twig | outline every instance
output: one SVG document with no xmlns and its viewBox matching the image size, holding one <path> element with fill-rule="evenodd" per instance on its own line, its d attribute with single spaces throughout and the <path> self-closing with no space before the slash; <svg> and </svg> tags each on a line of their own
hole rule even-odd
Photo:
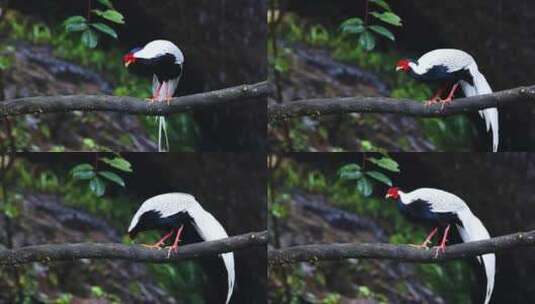
<svg viewBox="0 0 535 304">
<path fill-rule="evenodd" d="M 278 250 L 270 250 L 268 254 L 269 265 L 277 265 L 292 264 L 298 262 L 315 262 L 327 260 L 341 260 L 353 258 L 372 259 L 387 259 L 405 262 L 433 263 L 476 256 L 484 254 L 512 248 L 535 246 L 535 230 L 524 233 L 518 233 L 492 238 L 488 240 L 470 242 L 454 245 L 447 247 L 445 252 L 435 256 L 435 250 L 428 250 L 416 248 L 408 245 L 403 245 L 362 243 L 358 244 L 342 244 L 308 245 L 291 247 Z"/>
<path fill-rule="evenodd" d="M 431 117 L 441 117 L 474 112 L 485 108 L 510 106 L 514 104 L 525 103 L 535 103 L 535 86 L 521 87 L 489 94 L 457 99 L 443 108 L 438 104 L 427 106 L 422 102 L 411 100 L 401 100 L 384 97 L 357 97 L 316 99 L 295 101 L 282 104 L 273 104 L 268 107 L 268 116 L 270 121 L 282 120 L 293 117 L 329 115 L 352 113 L 395 113 L 408 116 Z"/>
<path fill-rule="evenodd" d="M 180 247 L 178 253 L 173 253 L 168 259 L 167 254 L 167 250 L 156 250 L 137 245 L 132 246 L 116 243 L 85 243 L 63 244 L 52 244 L 31 246 L 8 250 L 0 250 L 0 266 L 11 266 L 35 262 L 71 261 L 82 259 L 120 259 L 135 262 L 166 263 L 170 263 L 223 253 L 253 247 L 266 245 L 268 238 L 267 231 L 249 233 L 220 240 L 197 243 Z"/>
<path fill-rule="evenodd" d="M 0 103 L 0 117 L 13 116 L 40 113 L 51 113 L 75 111 L 105 111 L 158 116 L 203 109 L 210 107 L 227 105 L 241 101 L 252 100 L 263 97 L 267 97 L 270 93 L 270 87 L 267 82 L 262 82 L 254 84 L 238 86 L 209 92 L 173 98 L 170 104 L 159 102 L 150 103 L 145 100 L 133 97 L 97 95 L 42 96 L 38 97 L 32 97 L 10 100 Z"/>
</svg>

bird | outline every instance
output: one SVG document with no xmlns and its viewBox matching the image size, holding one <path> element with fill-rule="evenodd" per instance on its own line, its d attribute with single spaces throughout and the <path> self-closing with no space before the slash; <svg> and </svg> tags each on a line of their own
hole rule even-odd
<svg viewBox="0 0 535 304">
<path fill-rule="evenodd" d="M 159 241 L 152 245 L 143 245 L 149 248 L 160 249 L 164 246 L 166 241 L 175 235 L 175 239 L 168 251 L 168 258 L 172 252 L 177 252 L 179 245 L 181 241 L 188 243 L 200 241 L 209 241 L 227 238 L 228 235 L 224 228 L 212 214 L 203 209 L 193 195 L 185 193 L 176 192 L 157 195 L 144 201 L 135 214 L 132 219 L 128 229 L 128 234 L 133 240 L 140 231 L 157 230 L 162 231 L 165 233 Z M 234 256 L 233 252 L 220 254 L 226 269 L 227 275 L 227 291 L 226 304 L 230 302 L 234 287 L 235 277 Z"/>
<path fill-rule="evenodd" d="M 132 69 L 141 74 L 153 76 L 152 87 L 152 96 L 149 100 L 150 102 L 161 101 L 166 101 L 169 105 L 177 87 L 183 72 L 184 56 L 181 50 L 173 42 L 166 40 L 155 40 L 148 43 L 142 48 L 135 48 L 123 56 L 124 67 Z M 159 124 L 158 131 L 158 149 L 160 152 L 169 150 L 169 146 L 165 116 L 159 116 L 157 120 Z M 165 138 L 165 149 L 162 143 L 162 133 Z"/>
<path fill-rule="evenodd" d="M 425 54 L 416 61 L 411 59 L 402 59 L 397 62 L 396 67 L 396 71 L 403 71 L 416 80 L 431 83 L 440 83 L 441 85 L 435 94 L 427 101 L 426 105 L 437 103 L 442 103 L 442 108 L 447 104 L 451 102 L 460 85 L 466 97 L 493 93 L 492 89 L 484 76 L 479 70 L 477 63 L 472 56 L 464 51 L 456 49 L 436 49 Z M 486 130 L 492 132 L 492 146 L 493 152 L 497 152 L 499 143 L 499 120 L 497 108 L 489 108 L 479 111 L 480 116 L 485 120 L 486 126 Z M 450 87 L 452 87 L 446 98 L 442 99 L 443 92 Z"/>
<path fill-rule="evenodd" d="M 473 214 L 468 206 L 461 198 L 454 194 L 443 190 L 432 188 L 420 188 L 406 193 L 402 191 L 397 187 L 390 187 L 387 192 L 385 198 L 397 201 L 397 206 L 401 213 L 406 216 L 409 220 L 433 225 L 434 229 L 429 234 L 421 245 L 416 246 L 425 249 L 430 244 L 433 237 L 438 231 L 439 228 L 444 228 L 444 233 L 440 244 L 436 249 L 435 257 L 440 253 L 445 251 L 451 225 L 455 225 L 463 242 L 477 241 L 479 240 L 490 239 L 490 235 L 480 219 Z M 487 285 L 485 295 L 485 304 L 489 303 L 494 288 L 495 266 L 495 255 L 490 253 L 477 257 L 478 261 L 484 268 L 487 281 Z"/>
</svg>

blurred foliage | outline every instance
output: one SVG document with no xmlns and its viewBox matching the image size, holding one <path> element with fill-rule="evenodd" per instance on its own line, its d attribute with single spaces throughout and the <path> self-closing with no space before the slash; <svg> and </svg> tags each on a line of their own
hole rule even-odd
<svg viewBox="0 0 535 304">
<path fill-rule="evenodd" d="M 364 0 L 366 3 L 366 10 L 364 19 L 359 17 L 350 18 L 344 21 L 340 26 L 341 31 L 349 36 L 356 36 L 359 47 L 367 51 L 371 51 L 375 49 L 376 45 L 377 36 L 381 36 L 395 42 L 395 36 L 390 30 L 383 25 L 386 25 L 398 27 L 402 27 L 401 19 L 397 14 L 393 12 L 389 4 L 384 0 Z M 369 23 L 370 16 L 374 18 L 376 22 L 380 22 L 382 25 Z M 376 9 L 382 10 L 380 12 L 376 11 L 369 11 L 373 5 L 375 10 Z"/>
<path fill-rule="evenodd" d="M 116 47 L 108 45 L 106 49 L 90 49 L 63 29 L 63 24 L 47 25 L 24 16 L 14 11 L 7 11 L 4 17 L 4 22 L 0 23 L 0 33 L 4 34 L 9 38 L 0 49 L 0 66 L 4 59 L 7 63 L 6 68 L 9 68 L 10 59 L 1 58 L 13 56 L 15 50 L 13 44 L 18 40 L 26 41 L 36 44 L 43 44 L 52 46 L 54 56 L 68 60 L 89 68 L 105 76 L 114 86 L 113 94 L 119 96 L 133 96 L 141 98 L 150 96 L 151 88 L 151 79 L 136 76 L 130 73 L 125 69 L 121 59 L 124 51 Z M 183 151 L 195 151 L 200 131 L 191 113 L 180 113 L 180 114 L 167 117 L 168 133 L 172 150 Z M 16 124 L 12 131 L 16 140 L 16 147 L 23 147 L 28 150 L 40 150 L 32 141 L 30 134 L 39 134 L 53 142 L 50 131 L 46 125 L 39 125 L 39 131 L 34 130 L 30 132 L 25 125 L 23 120 L 15 120 Z M 148 131 L 152 140 L 157 143 L 157 121 L 152 116 L 139 116 L 144 126 Z M 84 142 L 84 149 L 92 151 L 101 151 L 110 149 L 90 143 L 91 138 Z M 96 117 L 89 112 L 80 117 L 81 123 L 90 124 Z M 130 144 L 131 139 L 126 136 L 117 136 L 118 139 L 126 145 Z M 66 148 L 60 145 L 51 147 L 52 151 L 62 152 Z M 9 51 L 1 51 L 5 49 Z"/>
<path fill-rule="evenodd" d="M 10 192 L 10 214 L 19 215 L 22 202 L 22 193 L 29 192 L 36 192 L 57 195 L 68 206 L 83 210 L 105 220 L 113 226 L 120 232 L 125 232 L 123 243 L 130 244 L 135 243 L 126 236 L 126 227 L 137 208 L 138 204 L 132 204 L 132 198 L 124 191 L 117 191 L 109 190 L 106 196 L 101 196 L 88 186 L 80 184 L 73 176 L 84 177 L 93 176 L 101 172 L 96 166 L 92 166 L 94 171 L 68 169 L 63 166 L 53 166 L 45 168 L 19 158 L 8 172 L 5 180 L 17 179 L 17 188 Z M 153 264 L 147 265 L 156 282 L 167 291 L 169 295 L 184 299 L 185 303 L 199 304 L 203 303 L 200 287 L 203 273 L 196 262 L 185 262 L 177 264 Z M 31 267 L 22 267 L 21 272 L 21 284 L 24 290 L 24 296 L 28 301 L 49 296 L 39 290 L 39 282 L 34 273 L 35 269 Z M 126 173 L 134 170 L 126 159 L 115 156 L 98 158 L 98 162 L 109 167 L 109 170 L 116 170 Z M 90 291 L 90 297 L 109 303 L 120 303 L 120 299 L 115 295 L 106 291 L 109 286 L 104 285 L 100 286 L 93 286 Z M 159 232 L 151 231 L 139 235 L 136 240 L 137 243 L 152 243 L 160 237 Z M 47 303 L 72 303 L 72 294 L 65 293 L 46 300 Z M 129 282 L 127 286 L 130 292 L 134 294 L 141 294 L 139 282 Z M 57 274 L 49 269 L 47 278 L 50 284 L 57 286 Z M 89 163 L 79 165 L 85 167 Z M 6 213 L 5 207 L 1 210 Z"/>
<path fill-rule="evenodd" d="M 433 94 L 429 85 L 417 81 L 404 74 L 395 71 L 395 64 L 403 56 L 395 49 L 386 47 L 378 48 L 371 52 L 360 46 L 355 47 L 355 43 L 347 39 L 347 34 L 343 33 L 320 24 L 310 24 L 305 20 L 290 12 L 287 11 L 278 28 L 278 39 L 286 41 L 275 59 L 272 48 L 268 47 L 269 61 L 270 65 L 284 75 L 293 72 L 294 67 L 292 63 L 292 45 L 304 43 L 309 46 L 327 49 L 335 60 L 349 64 L 355 64 L 362 68 L 378 75 L 383 82 L 387 83 L 391 91 L 390 97 L 398 99 L 426 100 Z M 466 151 L 471 149 L 471 139 L 478 134 L 471 121 L 465 116 L 454 116 L 445 118 L 417 118 L 425 136 L 439 151 L 446 150 Z M 313 142 L 328 142 L 328 133 L 325 127 L 320 123 L 314 124 L 315 133 L 310 135 L 310 127 L 304 124 L 302 119 L 293 119 L 285 122 L 289 127 L 289 134 L 293 151 L 308 151 L 313 150 Z M 365 151 L 378 151 L 385 150 L 380 146 L 376 145 L 373 138 L 359 138 L 360 150 Z M 342 127 L 355 128 L 354 118 L 345 114 Z M 404 138 L 392 138 L 401 149 L 408 148 L 408 144 Z M 370 115 L 359 118 L 372 125 L 379 122 Z M 271 127 L 278 130 L 282 129 L 284 124 L 280 123 L 273 123 Z M 341 147 L 331 147 L 330 151 L 342 151 Z"/>
<path fill-rule="evenodd" d="M 407 244 L 416 243 L 425 238 L 426 232 L 423 227 L 411 223 L 405 219 L 395 206 L 383 199 L 383 192 L 377 196 L 366 196 L 359 190 L 355 192 L 355 186 L 348 186 L 347 176 L 351 182 L 358 175 L 362 175 L 363 164 L 358 165 L 361 169 L 359 174 L 358 168 L 352 164 L 343 167 L 337 172 L 327 174 L 304 164 L 299 164 L 290 158 L 283 158 L 272 176 L 273 184 L 273 190 L 271 209 L 276 205 L 279 213 L 288 214 L 288 203 L 291 199 L 291 193 L 297 189 L 325 196 L 327 200 L 342 210 L 370 218 L 383 228 L 389 237 L 389 242 L 395 244 Z M 445 298 L 447 303 L 470 303 L 470 281 L 474 279 L 471 268 L 463 261 L 453 261 L 448 263 L 438 264 L 418 264 L 416 268 L 420 277 L 430 288 Z M 362 286 L 359 290 L 359 296 L 372 298 L 382 304 L 386 301 L 381 294 L 375 292 L 368 287 Z M 384 161 L 385 166 L 393 170 L 386 170 L 392 173 L 401 169 L 394 165 L 395 160 L 391 157 L 387 166 Z M 292 292 L 303 296 L 306 286 L 298 286 L 297 290 L 292 286 Z M 294 270 L 289 276 L 288 281 L 299 280 L 299 273 Z M 379 156 L 372 159 L 384 159 Z M 366 157 L 367 160 L 373 157 Z"/>
</svg>

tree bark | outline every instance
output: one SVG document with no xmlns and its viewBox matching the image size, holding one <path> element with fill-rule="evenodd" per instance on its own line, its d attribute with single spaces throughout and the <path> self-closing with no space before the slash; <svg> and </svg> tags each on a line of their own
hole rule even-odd
<svg viewBox="0 0 535 304">
<path fill-rule="evenodd" d="M 145 100 L 133 97 L 121 96 L 91 95 L 45 96 L 22 98 L 10 100 L 0 103 L 0 117 L 25 115 L 26 114 L 49 113 L 76 111 L 102 111 L 119 112 L 127 114 L 137 114 L 158 116 L 203 109 L 212 107 L 232 104 L 236 104 L 240 101 L 254 100 L 256 98 L 268 97 L 271 88 L 267 82 L 261 82 L 255 84 L 238 86 L 214 91 L 173 98 L 169 105 L 164 102 L 154 102 L 150 103 Z"/>
<path fill-rule="evenodd" d="M 426 250 L 407 245 L 377 244 L 366 243 L 358 244 L 329 244 L 296 246 L 282 249 L 269 251 L 268 256 L 269 264 L 273 266 L 303 262 L 312 262 L 341 260 L 354 258 L 369 259 L 388 259 L 403 262 L 432 263 L 477 256 L 484 254 L 513 248 L 535 246 L 535 230 L 524 233 L 518 233 L 492 238 L 487 240 L 471 242 L 448 246 L 443 254 L 441 251 L 437 256 L 435 250 Z"/>
<path fill-rule="evenodd" d="M 91 243 L 57 244 L 38 245 L 6 250 L 0 250 L 0 266 L 11 266 L 35 262 L 71 261 L 82 259 L 120 259 L 135 262 L 166 263 L 171 263 L 224 253 L 257 246 L 263 246 L 267 244 L 268 237 L 267 231 L 249 233 L 220 240 L 197 243 L 183 246 L 178 249 L 178 253 L 172 253 L 169 258 L 167 249 L 158 250 L 148 248 L 138 245 L 127 245 L 116 243 Z"/>
<path fill-rule="evenodd" d="M 520 103 L 535 103 L 535 86 L 520 87 L 491 94 L 474 96 L 465 98 L 456 99 L 442 108 L 442 105 L 436 104 L 427 107 L 423 102 L 411 100 L 401 100 L 384 97 L 359 97 L 337 98 L 314 99 L 289 102 L 282 104 L 273 104 L 268 107 L 268 117 L 270 121 L 276 121 L 294 117 L 306 116 L 335 115 L 350 113 L 393 113 L 410 116 L 427 117 L 442 117 L 473 112 L 487 108 L 508 106 Z"/>
</svg>

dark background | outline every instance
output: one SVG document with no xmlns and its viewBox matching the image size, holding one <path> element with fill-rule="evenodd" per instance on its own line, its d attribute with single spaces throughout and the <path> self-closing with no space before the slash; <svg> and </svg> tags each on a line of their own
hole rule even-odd
<svg viewBox="0 0 535 304">
<path fill-rule="evenodd" d="M 535 181 L 535 155 L 527 153 L 393 153 L 389 155 L 399 163 L 401 171 L 400 175 L 393 175 L 393 183 L 406 192 L 422 187 L 433 187 L 451 192 L 461 197 L 467 204 L 476 216 L 480 218 L 492 236 L 496 236 L 535 229 L 535 196 L 533 192 Z M 532 275 L 535 271 L 535 250 L 531 248 L 516 248 L 497 253 L 496 281 L 491 303 L 527 303 L 535 297 L 535 286 Z M 319 170 L 327 176 L 336 176 L 337 169 L 348 163 L 361 163 L 363 153 L 345 153 L 329 154 L 323 153 L 303 154 L 295 153 L 286 155 L 309 167 Z M 387 191 L 387 186 L 374 189 L 374 195 L 382 198 Z M 475 286 L 473 290 L 474 300 L 478 298 L 481 286 Z M 367 158 L 373 154 L 366 154 Z"/>
<path fill-rule="evenodd" d="M 185 54 L 184 74 L 176 92 L 176 96 L 213 90 L 248 83 L 255 83 L 267 79 L 266 44 L 267 27 L 266 22 L 266 2 L 254 0 L 237 0 L 233 1 L 217 0 L 159 1 L 117 0 L 113 2 L 116 8 L 125 15 L 126 25 L 118 27 L 119 42 L 126 52 L 135 47 L 142 46 L 153 39 L 167 39 L 176 43 Z M 195 117 L 200 127 L 200 140 L 198 151 L 256 151 L 265 149 L 266 117 L 266 100 L 261 99 L 256 102 L 243 102 L 239 105 L 216 108 L 195 112 Z M 24 0 L 22 1 L 10 1 L 9 6 L 51 24 L 55 24 L 71 15 L 87 15 L 87 1 L 77 1 L 61 0 L 56 1 Z"/>
</svg>

